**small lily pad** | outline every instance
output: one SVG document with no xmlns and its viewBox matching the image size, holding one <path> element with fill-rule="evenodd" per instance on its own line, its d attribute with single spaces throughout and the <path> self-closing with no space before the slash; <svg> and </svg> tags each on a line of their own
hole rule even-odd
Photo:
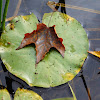
<svg viewBox="0 0 100 100">
<path fill-rule="evenodd" d="M 89 53 L 99 58 L 100 58 L 100 51 L 88 51 L 88 53 Z"/>
<path fill-rule="evenodd" d="M 85 31 L 79 22 L 75 19 L 65 14 L 59 12 L 55 12 L 51 13 L 45 13 L 43 17 L 43 21 L 41 21 L 49 27 L 55 25 L 55 30 L 59 37 L 63 39 L 63 43 L 65 47 L 65 52 L 64 59 L 57 50 L 52 48 L 46 55 L 44 59 L 38 63 L 36 68 L 35 69 L 36 53 L 35 47 L 33 44 L 29 46 L 22 48 L 24 49 L 16 50 L 16 49 L 20 44 L 23 38 L 24 38 L 24 34 L 32 32 L 34 30 L 36 30 L 38 21 L 35 15 L 34 14 L 25 16 L 19 16 L 15 18 L 6 26 L 6 30 L 4 34 L 3 32 L 1 38 L 0 43 L 1 44 L 0 51 L 1 58 L 6 67 L 11 73 L 25 81 L 25 82 L 31 86 L 46 87 L 44 88 L 57 86 L 65 83 L 73 79 L 79 72 L 88 54 L 87 52 L 89 48 L 89 45 L 87 35 Z M 12 23 L 14 25 L 13 30 L 11 27 Z"/>
<path fill-rule="evenodd" d="M 0 100 L 11 100 L 9 92 L 8 93 L 7 89 L 1 89 L 0 92 Z"/>
<path fill-rule="evenodd" d="M 30 90 L 22 89 L 18 88 L 14 96 L 14 100 L 43 100 L 41 96 L 40 96 L 36 93 Z"/>
</svg>

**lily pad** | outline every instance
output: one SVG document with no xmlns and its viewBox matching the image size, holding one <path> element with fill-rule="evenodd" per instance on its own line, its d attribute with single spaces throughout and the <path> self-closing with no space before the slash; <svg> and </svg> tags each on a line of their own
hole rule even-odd
<svg viewBox="0 0 100 100">
<path fill-rule="evenodd" d="M 1 89 L 0 92 L 0 100 L 11 100 L 9 93 L 7 90 L 8 89 Z"/>
<path fill-rule="evenodd" d="M 35 69 L 36 53 L 35 47 L 33 44 L 29 46 L 22 48 L 24 49 L 16 50 L 16 49 L 20 44 L 23 38 L 25 33 L 29 33 L 36 29 L 38 21 L 34 14 L 25 16 L 19 16 L 15 18 L 6 26 L 6 30 L 5 33 L 2 34 L 0 42 L 1 45 L 0 50 L 1 58 L 6 67 L 11 73 L 25 81 L 25 82 L 31 86 L 46 87 L 44 88 L 57 86 L 65 83 L 73 79 L 79 72 L 88 54 L 87 52 L 89 48 L 87 35 L 85 31 L 79 22 L 75 19 L 65 14 L 59 12 L 55 12 L 51 13 L 45 13 L 43 17 L 43 21 L 41 21 L 49 27 L 55 25 L 55 29 L 59 37 L 63 38 L 63 43 L 65 47 L 66 51 L 65 52 L 64 59 L 57 50 L 52 48 L 46 55 L 44 59 L 38 63 L 36 68 Z M 13 28 L 11 28 L 12 26 L 13 24 Z"/>
<path fill-rule="evenodd" d="M 38 94 L 33 91 L 25 89 L 22 89 L 18 88 L 14 96 L 14 100 L 43 100 L 42 97 L 38 95 Z M 7 89 L 1 89 L 0 92 L 0 100 L 11 100 L 9 92 L 8 93 Z"/>
<path fill-rule="evenodd" d="M 30 90 L 22 89 L 18 88 L 14 96 L 14 100 L 43 100 L 41 96 L 40 96 L 36 93 Z"/>
</svg>

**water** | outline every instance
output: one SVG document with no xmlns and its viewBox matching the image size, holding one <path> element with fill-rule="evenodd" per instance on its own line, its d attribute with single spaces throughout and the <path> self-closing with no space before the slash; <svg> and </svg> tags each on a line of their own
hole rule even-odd
<svg viewBox="0 0 100 100">
<path fill-rule="evenodd" d="M 77 100 L 89 100 L 89 95 L 87 91 L 88 89 L 90 92 L 90 96 L 91 100 L 100 100 L 100 78 L 99 71 L 100 73 L 100 59 L 90 54 L 89 54 L 83 66 L 83 68 L 82 70 L 70 83 L 74 91 L 77 98 Z M 59 98 L 72 96 L 72 95 L 67 83 L 58 87 L 50 88 L 44 89 L 46 88 L 32 87 L 28 86 L 25 82 L 18 78 L 13 75 L 7 71 L 1 60 L 0 61 L 0 88 L 5 88 L 6 86 L 8 90 L 11 95 L 12 99 L 13 97 L 15 92 L 18 87 L 27 89 L 35 91 L 37 93 L 42 96 L 44 100 L 50 100 L 55 98 Z M 60 9 L 60 6 L 58 10 L 68 14 L 73 17 L 77 19 L 82 25 L 85 29 L 89 39 L 89 43 L 90 45 L 89 50 L 100 50 L 100 39 L 99 41 L 100 35 L 100 30 L 96 29 L 95 31 L 93 28 L 99 28 L 100 26 L 100 14 L 97 14 L 84 11 L 77 10 L 69 8 L 66 8 Z M 40 22 L 42 21 L 42 17 L 44 13 L 51 12 L 53 11 L 46 5 L 46 4 L 48 0 L 22 0 L 21 6 L 19 11 L 18 14 L 19 15 L 24 15 L 28 14 L 33 13 L 36 15 Z M 98 0 L 80 0 L 82 1 L 76 0 L 65 0 L 66 2 L 64 3 L 71 5 L 87 8 L 96 10 L 100 10 L 100 5 L 99 7 L 100 1 Z M 13 16 L 14 11 L 15 11 L 18 0 L 10 0 L 10 4 L 9 6 L 7 18 Z M 54 0 L 56 2 L 60 1 L 59 0 Z M 6 1 L 4 0 L 3 0 L 4 2 Z M 63 1 L 64 0 L 60 0 L 61 1 Z M 53 0 L 51 0 L 52 2 Z M 96 40 L 97 39 L 99 40 Z"/>
</svg>

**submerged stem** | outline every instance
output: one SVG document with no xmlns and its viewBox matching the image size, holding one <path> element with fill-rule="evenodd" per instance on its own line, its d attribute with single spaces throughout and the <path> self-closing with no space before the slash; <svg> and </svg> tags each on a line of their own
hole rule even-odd
<svg viewBox="0 0 100 100">
<path fill-rule="evenodd" d="M 82 73 L 81 77 L 83 81 L 83 83 L 87 92 L 89 99 L 90 100 L 91 100 L 91 97 L 90 92 L 88 88 L 84 77 Z"/>
<path fill-rule="evenodd" d="M 5 6 L 3 14 L 2 26 L 1 27 L 2 33 L 5 29 L 5 22 L 7 14 L 9 3 L 10 0 L 6 0 Z"/>
</svg>

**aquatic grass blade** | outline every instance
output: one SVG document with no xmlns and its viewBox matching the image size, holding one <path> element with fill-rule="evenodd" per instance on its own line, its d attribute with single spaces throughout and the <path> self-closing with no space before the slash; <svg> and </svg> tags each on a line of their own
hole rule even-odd
<svg viewBox="0 0 100 100">
<path fill-rule="evenodd" d="M 74 92 L 70 84 L 68 83 L 69 86 L 72 93 L 73 97 L 64 98 L 52 99 L 55 100 L 77 100 Z"/>
<path fill-rule="evenodd" d="M 2 12 L 2 0 L 0 0 L 0 31 L 1 29 L 1 24 Z"/>
<path fill-rule="evenodd" d="M 73 90 L 70 84 L 68 83 L 69 86 L 73 96 L 73 100 L 77 100 L 77 99 Z"/>
<path fill-rule="evenodd" d="M 5 6 L 3 14 L 2 24 L 1 29 L 2 33 L 5 29 L 5 22 L 7 14 L 9 3 L 10 0 L 6 0 Z"/>
</svg>

